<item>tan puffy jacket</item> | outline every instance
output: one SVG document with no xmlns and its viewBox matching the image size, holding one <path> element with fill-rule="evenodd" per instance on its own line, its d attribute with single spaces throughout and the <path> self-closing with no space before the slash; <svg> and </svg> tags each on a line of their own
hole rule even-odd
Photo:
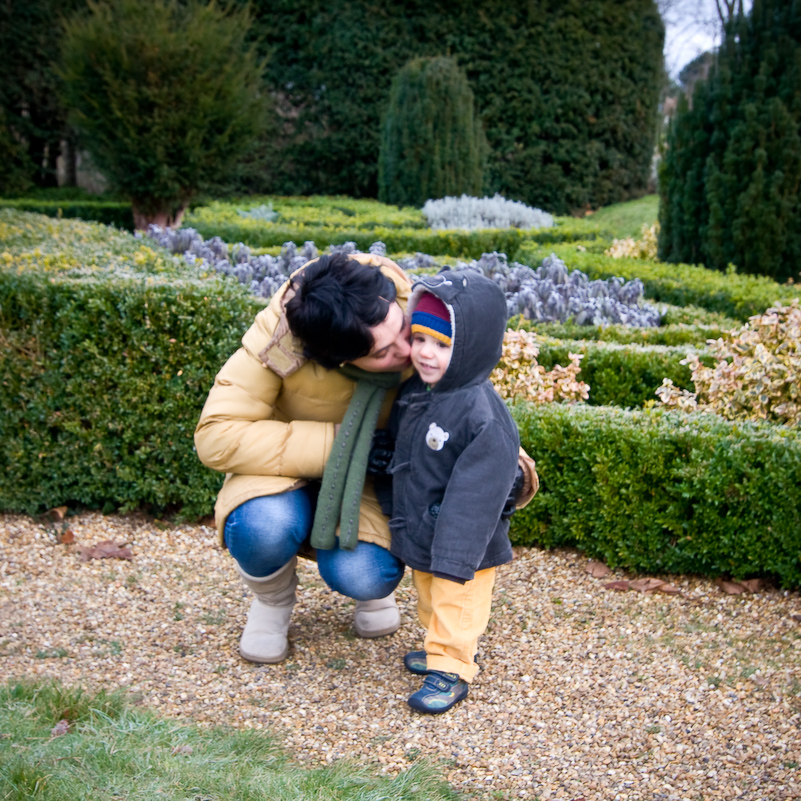
<svg viewBox="0 0 801 801">
<path fill-rule="evenodd" d="M 244 335 L 241 346 L 219 371 L 205 404 L 195 432 L 195 443 L 199 458 L 206 466 L 227 474 L 215 506 L 215 518 L 221 541 L 227 515 L 242 503 L 256 497 L 276 494 L 305 485 L 308 479 L 320 479 L 333 444 L 335 424 L 342 422 L 356 384 L 336 371 L 329 371 L 302 356 L 302 345 L 289 331 L 284 312 L 288 282 L 275 295 Z M 381 513 L 369 476 L 363 492 L 358 539 L 389 547 L 390 536 L 386 517 Z M 366 254 L 353 254 L 354 259 L 377 266 L 396 285 L 398 302 L 405 311 L 411 284 L 400 267 L 387 258 Z M 395 392 L 387 394 L 378 427 L 386 426 Z"/>
</svg>

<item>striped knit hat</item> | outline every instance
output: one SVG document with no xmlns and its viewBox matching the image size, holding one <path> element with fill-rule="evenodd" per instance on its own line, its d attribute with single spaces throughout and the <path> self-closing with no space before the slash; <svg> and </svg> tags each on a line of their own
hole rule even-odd
<svg viewBox="0 0 801 801">
<path fill-rule="evenodd" d="M 450 313 L 445 303 L 431 293 L 423 292 L 420 297 L 411 317 L 411 333 L 421 333 L 430 335 L 450 346 L 452 342 L 452 330 Z"/>
</svg>

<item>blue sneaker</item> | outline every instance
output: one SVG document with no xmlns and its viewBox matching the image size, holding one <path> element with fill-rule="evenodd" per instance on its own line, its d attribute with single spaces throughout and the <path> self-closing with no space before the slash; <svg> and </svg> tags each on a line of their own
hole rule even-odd
<svg viewBox="0 0 801 801">
<path fill-rule="evenodd" d="M 408 698 L 408 703 L 411 708 L 424 713 L 433 714 L 439 714 L 448 710 L 468 695 L 468 684 L 458 676 L 458 674 L 436 671 L 430 671 L 424 681 L 422 688 Z"/>
<path fill-rule="evenodd" d="M 427 668 L 427 656 L 425 651 L 414 651 L 407 653 L 404 657 L 404 667 L 410 672 L 417 675 L 426 675 L 430 672 Z"/>
</svg>

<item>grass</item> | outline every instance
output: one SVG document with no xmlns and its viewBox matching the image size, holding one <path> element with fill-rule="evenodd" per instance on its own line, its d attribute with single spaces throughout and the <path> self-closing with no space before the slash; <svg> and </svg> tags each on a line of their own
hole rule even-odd
<svg viewBox="0 0 801 801">
<path fill-rule="evenodd" d="M 621 238 L 632 237 L 636 239 L 640 237 L 641 229 L 644 224 L 650 226 L 658 220 L 659 195 L 653 194 L 638 199 L 604 207 L 595 212 L 591 217 L 592 223 L 598 223 L 601 227 L 612 231 L 615 238 Z"/>
<path fill-rule="evenodd" d="M 270 799 L 274 801 L 443 801 L 457 797 L 431 766 L 420 760 L 396 777 L 385 777 L 365 766 L 344 760 L 318 769 L 304 769 L 291 762 L 270 734 L 261 731 L 206 728 L 165 720 L 140 707 L 121 692 L 92 694 L 54 682 L 17 680 L 0 687 L 0 800 L 15 801 L 34 798 L 38 801 L 142 801 L 149 799 L 211 801 Z"/>
</svg>

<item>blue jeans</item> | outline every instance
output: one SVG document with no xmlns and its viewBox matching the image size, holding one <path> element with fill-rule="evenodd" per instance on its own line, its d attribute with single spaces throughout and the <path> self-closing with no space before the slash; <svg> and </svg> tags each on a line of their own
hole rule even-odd
<svg viewBox="0 0 801 801">
<path fill-rule="evenodd" d="M 258 497 L 245 502 L 231 512 L 226 521 L 224 534 L 225 544 L 244 572 L 255 577 L 269 576 L 292 559 L 310 535 L 314 517 L 317 489 L 316 484 L 276 495 Z M 356 600 L 371 600 L 386 597 L 398 586 L 406 566 L 386 549 L 375 544 L 360 541 L 352 552 L 336 548 L 329 550 L 317 550 L 317 562 L 321 577 L 332 590 Z"/>
</svg>

